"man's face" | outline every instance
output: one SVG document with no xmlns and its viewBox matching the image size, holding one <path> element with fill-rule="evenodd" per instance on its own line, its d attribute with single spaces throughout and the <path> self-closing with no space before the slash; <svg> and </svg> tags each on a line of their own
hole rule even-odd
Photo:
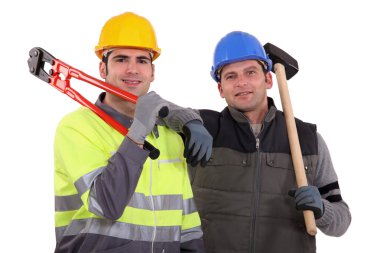
<svg viewBox="0 0 380 253">
<path fill-rule="evenodd" d="M 148 51 L 138 49 L 124 48 L 119 48 L 113 50 L 108 57 L 107 67 L 104 62 L 101 62 L 99 68 L 101 77 L 108 83 L 132 94 L 138 96 L 145 95 L 148 91 L 151 83 L 154 79 L 154 66 L 151 62 L 151 57 Z"/>
<path fill-rule="evenodd" d="M 263 70 L 261 65 L 255 60 L 247 60 L 229 64 L 223 67 L 218 87 L 221 97 L 226 99 L 228 105 L 242 112 L 251 112 L 255 111 L 259 112 L 262 110 L 266 110 L 266 105 L 267 94 L 266 90 L 272 88 L 272 77 L 270 73 L 265 73 Z"/>
</svg>

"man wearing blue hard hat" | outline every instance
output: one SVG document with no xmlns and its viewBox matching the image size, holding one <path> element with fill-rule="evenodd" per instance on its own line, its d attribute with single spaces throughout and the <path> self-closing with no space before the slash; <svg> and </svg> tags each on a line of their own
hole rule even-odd
<svg viewBox="0 0 380 253">
<path fill-rule="evenodd" d="M 313 211 L 318 229 L 328 236 L 342 236 L 351 224 L 351 215 L 347 204 L 343 201 L 338 182 L 338 178 L 333 166 L 327 145 L 316 129 L 316 125 L 304 122 L 298 119 L 296 121 L 307 179 L 309 186 L 297 188 L 283 111 L 276 109 L 273 99 L 267 96 L 267 91 L 273 84 L 271 72 L 272 63 L 260 42 L 253 35 L 240 31 L 234 31 L 223 37 L 218 43 L 215 49 L 211 76 L 217 83 L 220 96 L 226 100 L 228 106 L 221 112 L 206 110 L 198 110 L 206 128 L 213 137 L 213 145 L 211 159 L 204 168 L 199 166 L 189 167 L 195 201 L 201 217 L 206 252 L 255 252 L 259 253 L 306 252 L 316 252 L 316 237 L 308 234 L 306 230 L 302 210 Z"/>
</svg>

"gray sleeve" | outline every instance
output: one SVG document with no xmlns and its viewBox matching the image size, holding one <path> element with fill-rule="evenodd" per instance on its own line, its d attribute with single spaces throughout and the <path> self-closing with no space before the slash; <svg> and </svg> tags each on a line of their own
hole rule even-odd
<svg viewBox="0 0 380 253">
<path fill-rule="evenodd" d="M 321 194 L 325 209 L 324 214 L 320 219 L 316 220 L 317 227 L 325 234 L 331 236 L 341 236 L 346 232 L 351 222 L 351 214 L 348 206 L 342 199 L 338 182 L 338 178 L 334 168 L 328 148 L 324 140 L 321 135 L 317 132 L 318 140 L 318 147 L 319 157 L 314 184 L 318 187 Z"/>
<path fill-rule="evenodd" d="M 176 132 L 182 132 L 182 129 L 185 124 L 193 120 L 199 120 L 203 125 L 203 121 L 199 113 L 196 109 L 186 108 L 177 105 L 171 102 L 169 102 L 169 113 L 167 117 L 158 120 L 158 124 L 167 126 Z"/>
<path fill-rule="evenodd" d="M 91 188 L 90 193 L 89 208 L 91 212 L 103 217 L 114 220 L 118 219 L 122 214 L 126 206 L 130 200 L 135 190 L 144 164 L 149 154 L 147 150 L 142 149 L 127 137 L 125 137 L 118 150 L 109 160 L 107 166 L 104 167 L 102 172 L 96 178 Z"/>
</svg>

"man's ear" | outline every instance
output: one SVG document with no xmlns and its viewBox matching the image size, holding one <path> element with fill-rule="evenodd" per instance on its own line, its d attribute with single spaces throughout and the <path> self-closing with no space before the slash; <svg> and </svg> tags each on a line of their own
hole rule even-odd
<svg viewBox="0 0 380 253">
<path fill-rule="evenodd" d="M 106 65 L 105 63 L 101 61 L 99 64 L 99 72 L 100 76 L 104 79 L 106 79 L 107 74 L 106 71 L 107 73 L 106 69 Z"/>
<path fill-rule="evenodd" d="M 156 65 L 152 64 L 152 71 L 151 82 L 153 82 L 155 78 L 155 66 Z"/>
<path fill-rule="evenodd" d="M 222 87 L 220 82 L 218 82 L 218 88 L 221 98 L 225 98 L 224 95 Z"/>
<path fill-rule="evenodd" d="M 266 89 L 271 89 L 273 85 L 272 75 L 271 72 L 268 72 L 264 75 L 266 75 L 266 80 L 265 78 L 266 84 Z"/>
</svg>

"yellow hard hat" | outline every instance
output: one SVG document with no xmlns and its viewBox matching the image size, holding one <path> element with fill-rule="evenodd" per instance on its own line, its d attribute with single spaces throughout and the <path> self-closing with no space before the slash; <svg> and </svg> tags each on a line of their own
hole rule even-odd
<svg viewBox="0 0 380 253">
<path fill-rule="evenodd" d="M 95 53 L 101 60 L 104 50 L 116 47 L 128 47 L 148 50 L 153 54 L 152 61 L 156 59 L 160 54 L 162 49 L 158 48 L 154 29 L 150 22 L 145 18 L 131 12 L 127 12 L 111 18 L 104 24 L 100 36 L 98 45 L 95 48 Z"/>
</svg>

